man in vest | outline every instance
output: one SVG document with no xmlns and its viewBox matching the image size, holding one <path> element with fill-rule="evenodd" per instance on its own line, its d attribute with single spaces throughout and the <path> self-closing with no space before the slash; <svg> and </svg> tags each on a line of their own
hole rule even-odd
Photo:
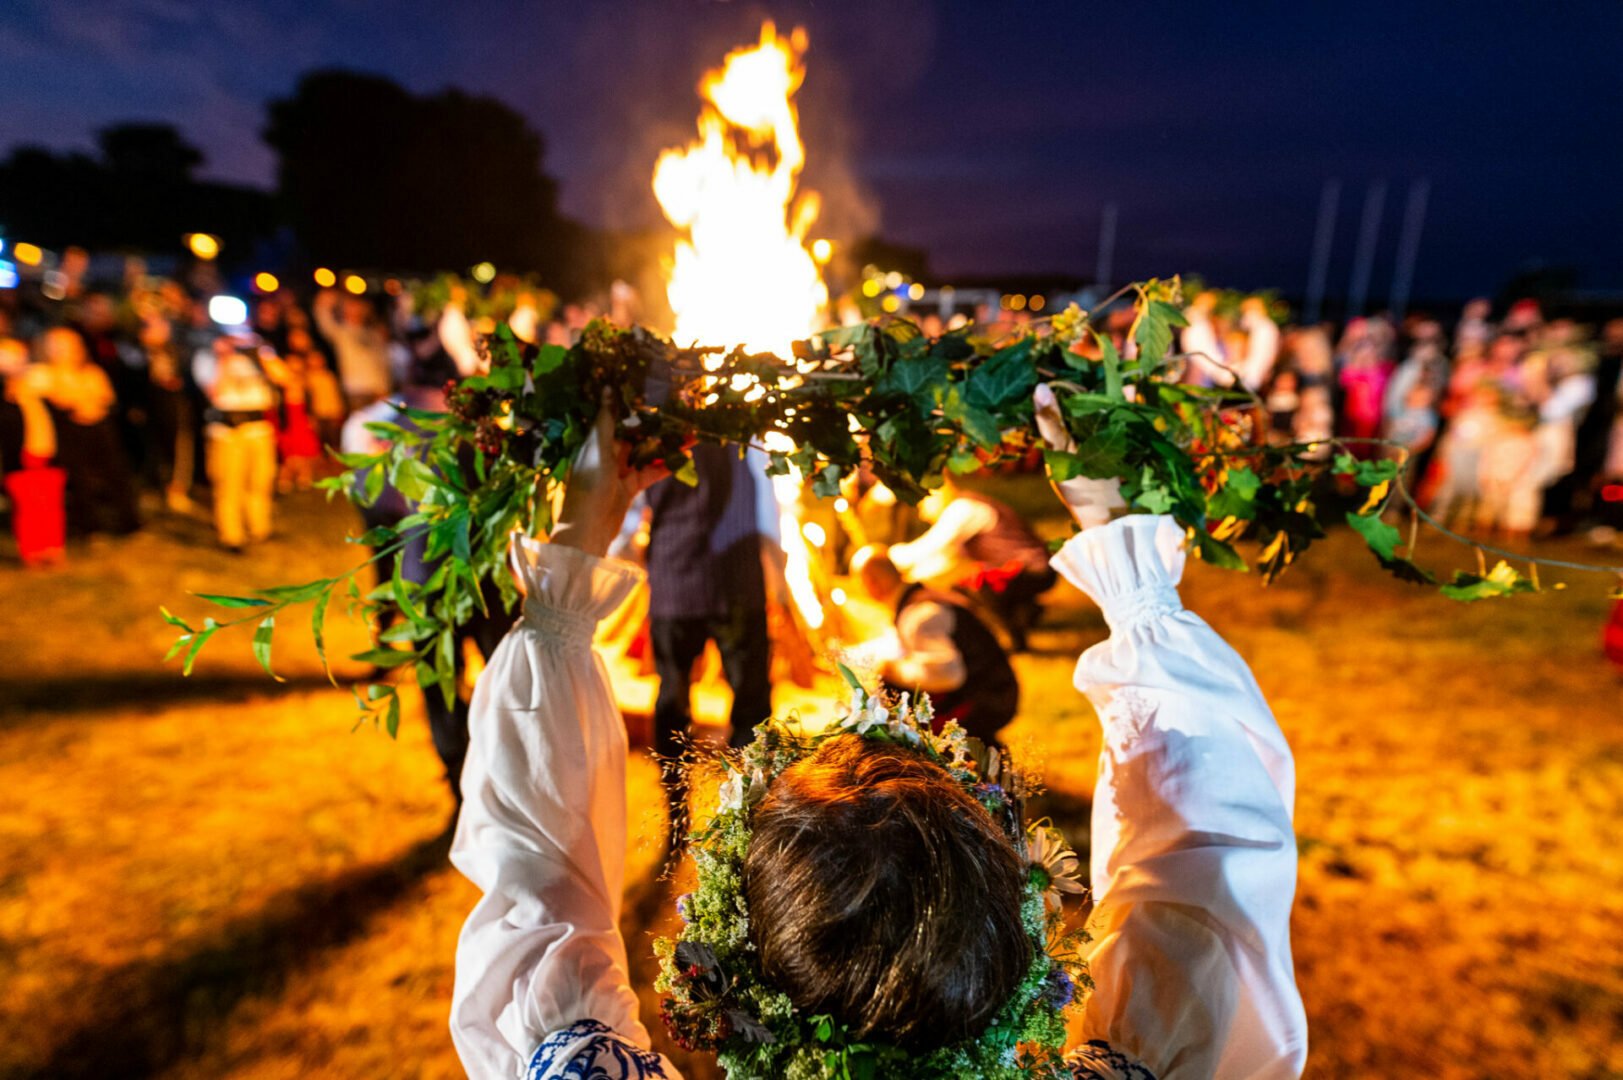
<svg viewBox="0 0 1623 1080">
<path fill-rule="evenodd" d="M 851 567 L 868 596 L 894 610 L 895 636 L 878 646 L 882 678 L 891 690 L 929 693 L 934 707 L 937 729 L 949 719 L 957 721 L 970 735 L 990 744 L 998 741 L 998 733 L 1016 714 L 1019 701 L 1019 683 L 1000 641 L 963 600 L 952 594 L 905 580 L 882 546 L 872 545 L 857 551 Z"/>
<path fill-rule="evenodd" d="M 931 525 L 926 534 L 911 542 L 892 546 L 889 550 L 890 561 L 910 580 L 942 587 L 958 587 L 974 594 L 994 612 L 1007 630 L 1014 652 L 1024 652 L 1027 646 L 1027 633 L 1041 618 L 1040 596 L 1054 586 L 1058 578 L 1050 566 L 1048 548 L 1010 507 L 988 496 L 959 489 L 950 479 L 919 504 L 920 516 Z"/>
</svg>

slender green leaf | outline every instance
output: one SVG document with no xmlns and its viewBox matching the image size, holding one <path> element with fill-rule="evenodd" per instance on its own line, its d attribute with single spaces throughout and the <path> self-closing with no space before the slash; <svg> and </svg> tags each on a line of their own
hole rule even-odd
<svg viewBox="0 0 1623 1080">
<path fill-rule="evenodd" d="M 240 609 L 271 606 L 271 601 L 259 598 L 231 596 L 212 594 L 203 594 L 199 593 L 194 595 L 199 598 L 222 607 Z"/>
<path fill-rule="evenodd" d="M 252 650 L 255 658 L 262 668 L 276 681 L 281 682 L 286 680 L 274 672 L 271 663 L 275 619 L 274 615 L 269 615 L 258 624 L 252 640 Z"/>
</svg>

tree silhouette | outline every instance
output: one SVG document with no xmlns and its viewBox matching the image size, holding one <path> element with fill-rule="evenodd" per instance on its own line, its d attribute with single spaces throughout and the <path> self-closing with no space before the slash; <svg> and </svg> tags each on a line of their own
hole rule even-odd
<svg viewBox="0 0 1623 1080">
<path fill-rule="evenodd" d="M 278 182 L 285 213 L 307 254 L 320 263 L 411 271 L 457 270 L 487 260 L 506 270 L 539 271 L 546 279 L 567 288 L 574 284 L 570 251 L 577 230 L 558 215 L 556 183 L 542 169 L 544 141 L 513 109 L 493 99 L 451 90 L 418 97 L 384 77 L 326 69 L 304 75 L 291 97 L 271 103 L 264 139 L 279 154 Z"/>
<path fill-rule="evenodd" d="M 237 186 L 193 180 L 192 173 L 205 159 L 172 125 L 128 122 L 99 131 L 100 159 L 80 153 L 57 154 L 39 147 L 18 147 L 0 166 L 0 223 L 10 236 L 52 246 L 79 244 L 100 249 L 123 248 L 162 252 L 180 250 L 183 233 L 201 231 L 223 235 L 228 258 L 248 257 L 256 241 L 275 229 L 274 203 L 266 194 Z"/>
</svg>

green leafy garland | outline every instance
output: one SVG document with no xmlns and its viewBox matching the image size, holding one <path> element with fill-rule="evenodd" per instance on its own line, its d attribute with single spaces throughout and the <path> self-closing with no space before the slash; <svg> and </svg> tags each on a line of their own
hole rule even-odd
<svg viewBox="0 0 1623 1080">
<path fill-rule="evenodd" d="M 960 1077 L 1006 1080 L 1062 1076 L 1067 1010 L 1090 982 L 1081 953 L 1086 931 L 1065 929 L 1061 893 L 1081 891 L 1078 861 L 1056 829 L 1043 822 L 1026 825 L 1019 816 L 1023 782 L 995 749 L 986 748 L 951 721 L 934 735 L 929 699 L 889 698 L 867 694 L 849 670 L 840 668 L 854 694 L 845 718 L 820 732 L 808 735 L 779 720 L 762 724 L 749 747 L 720 759 L 725 774 L 716 815 L 691 843 L 698 885 L 677 904 L 685 923 L 679 937 L 655 942 L 662 969 L 655 988 L 666 994 L 660 1016 L 683 1048 L 713 1050 L 732 1080 L 873 1080 L 880 1077 L 913 1080 Z M 751 839 L 753 811 L 775 778 L 830 739 L 850 734 L 910 748 L 939 765 L 1001 823 L 1027 863 L 1021 920 L 1033 947 L 1033 961 L 1024 978 L 981 1035 L 922 1055 L 880 1042 L 863 1042 L 834 1016 L 804 1015 L 762 975 L 750 936 L 742 869 Z"/>
<path fill-rule="evenodd" d="M 490 370 L 450 388 L 448 413 L 401 409 L 401 422 L 368 425 L 391 444 L 379 453 L 338 455 L 348 471 L 323 486 L 366 506 L 390 483 L 419 508 L 402 522 L 353 538 L 379 553 L 344 574 L 308 583 L 201 597 L 239 615 L 195 624 L 163 610 L 180 633 L 170 652 L 189 674 L 204 646 L 221 630 L 252 623 L 254 656 L 270 673 L 274 633 L 289 607 L 312 604 L 311 631 L 324 665 L 323 624 L 334 599 L 363 618 L 390 604 L 402 617 L 357 661 L 412 672 L 423 689 L 455 696 L 455 629 L 496 600 L 511 611 L 516 595 L 505 565 L 511 532 L 546 533 L 552 525 L 552 503 L 608 389 L 635 463 L 663 462 L 681 479 L 694 477 L 688 451 L 696 440 L 767 445 L 775 475 L 797 468 L 819 497 L 835 495 L 843 479 L 864 466 L 908 503 L 919 499 L 948 472 L 962 474 L 1033 452 L 1033 388 L 1045 381 L 1057 394 L 1078 450 L 1044 454 L 1053 477 L 1121 478 L 1123 495 L 1133 512 L 1171 514 L 1186 530 L 1196 556 L 1223 568 L 1258 571 L 1269 581 L 1319 538 L 1329 517 L 1357 529 L 1381 564 L 1404 581 L 1436 585 L 1451 598 L 1469 600 L 1535 590 L 1537 563 L 1623 574 L 1623 569 L 1529 559 L 1531 577 L 1502 561 L 1489 571 L 1479 545 L 1426 518 L 1401 481 L 1406 454 L 1366 461 L 1353 450 L 1392 449 L 1376 440 L 1269 444 L 1265 409 L 1249 391 L 1182 385 L 1172 340 L 1183 320 L 1178 280 L 1134 284 L 1099 308 L 1130 292 L 1134 308 L 1127 356 L 1075 306 L 997 342 L 966 327 L 930 340 L 914 323 L 900 319 L 841 328 L 795 344 L 793 357 L 677 346 L 647 331 L 594 321 L 574 347 L 520 344 L 504 325 L 484 342 Z M 1412 560 L 1421 522 L 1478 549 L 1479 569 L 1442 583 Z M 434 573 L 424 584 L 394 578 L 363 591 L 356 574 L 420 534 Z M 381 681 L 354 691 L 361 713 L 394 732 L 401 712 L 396 683 Z M 1407 539 L 1381 517 L 1395 503 L 1409 508 L 1411 527 Z M 1336 511 L 1320 507 L 1327 472 L 1335 477 L 1335 499 L 1358 509 Z M 1234 544 L 1242 538 L 1258 547 L 1249 561 Z"/>
</svg>

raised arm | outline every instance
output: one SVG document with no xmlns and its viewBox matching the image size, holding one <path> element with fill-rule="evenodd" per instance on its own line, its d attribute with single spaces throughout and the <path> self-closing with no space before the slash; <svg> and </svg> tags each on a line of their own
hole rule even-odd
<svg viewBox="0 0 1623 1080">
<path fill-rule="evenodd" d="M 618 929 L 626 845 L 625 733 L 605 669 L 590 645 L 597 620 L 616 608 L 642 575 L 635 567 L 600 557 L 638 479 L 616 475 L 611 424 L 602 420 L 572 471 L 571 488 L 552 543 L 516 540 L 513 557 L 524 599 L 523 616 L 493 655 L 476 688 L 470 719 L 470 748 L 461 783 L 466 799 L 458 823 L 451 861 L 484 892 L 459 937 L 451 1027 L 465 1069 L 475 1079 L 591 1075 L 611 1079 L 676 1075 L 650 1047 L 629 980 L 625 946 Z"/>
<path fill-rule="evenodd" d="M 1096 902 L 1090 967 L 1097 987 L 1085 1007 L 1079 1076 L 1141 1076 L 1109 1060 L 1112 1053 L 1138 1060 L 1159 1080 L 1300 1076 L 1306 1053 L 1306 1025 L 1290 955 L 1289 920 L 1296 882 L 1296 849 L 1292 821 L 1295 770 L 1289 748 L 1245 662 L 1201 618 L 1183 608 L 1177 589 L 1184 565 L 1183 530 L 1167 516 L 1128 516 L 1099 525 L 1110 492 L 1085 486 L 1060 492 L 1086 527 L 1053 560 L 1056 569 L 1101 606 L 1112 635 L 1082 655 L 1074 679 L 1098 712 L 1104 736 L 1093 806 L 1092 883 Z"/>
</svg>

